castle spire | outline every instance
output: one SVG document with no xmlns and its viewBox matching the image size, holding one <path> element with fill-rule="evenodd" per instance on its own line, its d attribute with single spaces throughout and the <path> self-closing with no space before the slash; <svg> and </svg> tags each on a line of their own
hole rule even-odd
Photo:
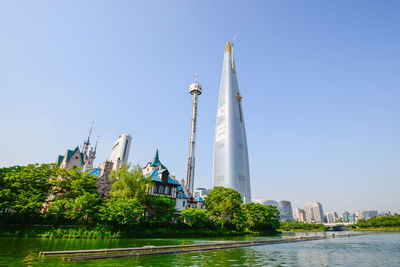
<svg viewBox="0 0 400 267">
<path fill-rule="evenodd" d="M 97 139 L 95 144 L 94 153 L 95 154 L 96 154 L 98 142 L 99 140 L 99 136 L 98 134 Z"/>
<path fill-rule="evenodd" d="M 94 122 L 93 120 L 92 123 L 92 124 L 90 128 L 87 140 L 84 142 L 82 152 L 85 156 L 86 158 L 88 150 L 90 143 L 90 138 L 92 133 Z"/>
</svg>

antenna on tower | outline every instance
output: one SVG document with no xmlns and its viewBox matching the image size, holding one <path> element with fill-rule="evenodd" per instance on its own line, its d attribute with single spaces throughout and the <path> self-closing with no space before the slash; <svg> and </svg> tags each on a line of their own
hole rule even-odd
<svg viewBox="0 0 400 267">
<path fill-rule="evenodd" d="M 195 77 L 195 82 L 197 85 L 198 81 L 198 72 L 196 72 Z"/>
</svg>

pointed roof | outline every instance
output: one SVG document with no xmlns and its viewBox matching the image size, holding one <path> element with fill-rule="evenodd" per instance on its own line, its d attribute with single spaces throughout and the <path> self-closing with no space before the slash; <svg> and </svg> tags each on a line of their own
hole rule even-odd
<svg viewBox="0 0 400 267">
<path fill-rule="evenodd" d="M 57 164 L 60 165 L 64 158 L 64 156 L 60 155 L 59 155 L 57 159 Z"/>
<path fill-rule="evenodd" d="M 85 157 L 82 152 L 79 151 L 79 146 L 78 146 L 73 150 L 67 150 L 67 152 L 65 156 L 59 155 L 57 159 L 57 163 L 59 166 L 64 159 L 66 155 L 66 162 L 69 162 L 74 155 L 78 152 L 80 155 L 82 165 L 86 164 L 85 163 Z"/>
<path fill-rule="evenodd" d="M 160 163 L 163 169 L 167 169 L 161 162 L 159 159 L 159 156 L 158 149 L 157 149 L 154 157 L 152 162 L 149 162 L 149 163 L 151 166 L 156 167 L 157 167 Z"/>
</svg>

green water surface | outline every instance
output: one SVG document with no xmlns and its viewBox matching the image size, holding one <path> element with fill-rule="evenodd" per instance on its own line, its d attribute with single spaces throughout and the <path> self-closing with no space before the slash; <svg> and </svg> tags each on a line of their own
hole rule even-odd
<svg viewBox="0 0 400 267">
<path fill-rule="evenodd" d="M 240 240 L 281 238 L 279 237 L 254 237 L 250 236 L 229 238 L 188 239 L 51 239 L 29 238 L 0 238 L 0 266 L 400 266 L 400 232 L 392 233 L 366 233 L 359 236 L 290 243 L 265 245 L 261 246 L 239 248 L 186 253 L 98 260 L 69 262 L 64 260 L 62 256 L 39 256 L 39 251 L 86 249 L 128 247 L 151 245 L 173 245 L 212 242 L 217 242 L 223 240 Z M 289 235 L 331 235 L 332 233 L 295 233 Z M 338 232 L 336 236 L 344 233 Z"/>
</svg>

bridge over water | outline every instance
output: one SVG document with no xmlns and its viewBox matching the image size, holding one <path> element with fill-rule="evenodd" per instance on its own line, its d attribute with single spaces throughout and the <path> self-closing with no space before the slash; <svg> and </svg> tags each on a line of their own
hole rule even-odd
<svg viewBox="0 0 400 267">
<path fill-rule="evenodd" d="M 341 231 L 345 230 L 345 227 L 348 226 L 352 225 L 354 223 L 346 223 L 342 222 L 338 222 L 336 223 L 324 223 L 324 225 L 329 229 L 327 230 Z"/>
</svg>

